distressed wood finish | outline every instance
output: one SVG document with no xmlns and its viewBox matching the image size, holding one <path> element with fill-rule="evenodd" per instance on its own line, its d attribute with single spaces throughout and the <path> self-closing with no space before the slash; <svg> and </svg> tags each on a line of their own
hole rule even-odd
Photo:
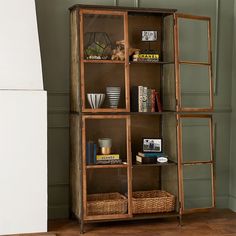
<svg viewBox="0 0 236 236">
<path fill-rule="evenodd" d="M 181 223 L 182 215 L 187 212 L 203 211 L 203 209 L 184 209 L 184 195 L 183 172 L 183 166 L 211 165 L 212 208 L 215 206 L 215 183 L 213 133 L 212 115 L 213 109 L 212 58 L 211 45 L 211 23 L 209 17 L 202 17 L 176 13 L 176 9 L 151 9 L 82 5 L 76 5 L 70 8 L 71 34 L 71 103 L 70 128 L 71 150 L 70 174 L 71 178 L 71 204 L 73 212 L 80 221 L 80 230 L 82 234 L 84 223 L 124 220 L 153 219 L 171 217 L 178 217 Z M 210 108 L 181 107 L 181 87 L 180 68 L 181 64 L 200 66 L 208 66 L 210 89 Z M 179 60 L 179 17 L 192 20 L 208 21 L 208 61 L 204 62 Z M 181 120 L 185 118 L 200 118 L 209 119 L 211 156 L 209 161 L 199 161 L 183 162 L 183 133 Z M 97 26 L 104 31 L 108 30 L 114 37 L 114 41 L 124 39 L 125 61 L 101 60 L 88 60 L 84 58 L 84 33 L 95 30 Z M 166 189 L 177 197 L 176 211 L 169 213 L 134 215 L 132 211 L 132 191 L 155 189 Z M 87 207 L 87 195 L 100 192 L 109 192 L 111 188 L 119 190 L 128 197 L 128 211 L 124 214 L 98 215 L 89 215 Z M 86 165 L 86 144 L 90 139 L 95 140 L 106 135 L 111 136 L 124 164 L 106 165 Z M 130 87 L 139 85 L 154 88 L 161 93 L 164 100 L 163 106 L 166 111 L 153 113 L 135 112 L 130 111 Z M 154 46 L 162 53 L 159 63 L 141 62 L 135 62 L 129 61 L 129 48 L 136 48 L 145 49 L 145 46 L 135 39 L 145 27 L 157 30 L 160 38 L 159 42 L 155 42 Z M 93 85 L 98 86 L 98 90 L 110 85 L 112 78 L 122 89 L 124 97 L 118 109 L 106 108 L 93 109 L 89 108 L 86 98 L 87 91 L 95 91 Z M 141 138 L 145 137 L 163 137 L 165 147 L 172 162 L 165 164 L 157 164 L 137 165 L 135 155 L 142 150 Z M 114 32 L 111 28 L 114 22 L 105 20 L 106 23 L 100 22 L 95 26 L 86 27 L 92 23 L 90 16 L 103 15 L 102 18 L 108 18 L 110 14 L 120 30 Z M 105 76 L 94 78 L 101 70 Z M 99 186 L 99 183 L 107 180 L 107 185 Z M 140 181 L 140 176 L 145 179 Z M 123 80 L 119 82 L 121 76 Z"/>
<path fill-rule="evenodd" d="M 79 48 L 78 29 L 78 16 L 76 11 L 72 11 L 70 15 L 70 28 L 71 36 L 70 34 L 71 48 L 71 54 L 70 73 L 70 78 L 71 76 L 70 85 L 70 92 L 71 90 L 70 99 L 70 110 L 73 111 L 79 111 L 80 106 L 79 81 L 79 61 L 78 52 Z"/>
<path fill-rule="evenodd" d="M 131 143 L 131 121 L 130 116 L 128 116 L 126 122 L 126 133 L 127 137 L 126 141 L 127 147 L 127 157 L 128 171 L 127 175 L 128 179 L 127 178 L 128 182 L 128 214 L 131 218 L 132 214 L 132 160 Z"/>
<path fill-rule="evenodd" d="M 81 123 L 80 119 L 81 117 L 77 115 L 71 113 L 70 118 L 70 200 L 72 209 L 77 218 L 81 219 L 82 217 L 82 209 L 81 205 L 82 199 L 82 183 L 81 168 L 82 164 L 81 155 L 81 139 L 80 134 L 81 130 L 80 123 Z"/>
<path fill-rule="evenodd" d="M 184 204 L 184 197 L 183 182 L 182 165 L 182 130 L 180 122 L 180 115 L 178 115 L 176 116 L 177 122 L 177 139 L 178 157 L 178 186 L 179 198 L 179 202 L 180 206 L 179 207 L 180 214 L 181 216 L 184 212 L 183 206 Z"/>
<path fill-rule="evenodd" d="M 76 14 L 79 14 L 80 24 L 80 32 L 79 36 L 80 40 L 80 49 L 79 53 L 80 57 L 80 89 L 81 93 L 82 107 L 82 111 L 84 111 L 85 107 L 85 87 L 84 70 L 84 65 L 83 61 L 84 57 L 84 40 L 83 35 L 84 29 L 83 16 L 82 12 L 80 12 Z"/>
<path fill-rule="evenodd" d="M 129 167 L 125 164 L 120 164 L 118 165 L 88 165 L 87 164 L 86 169 L 102 169 L 105 168 L 103 169 L 110 168 L 125 168 Z"/>
<path fill-rule="evenodd" d="M 125 99 L 126 111 L 130 112 L 130 87 L 129 76 L 130 72 L 129 63 L 129 46 L 128 29 L 128 15 L 126 12 L 124 15 L 124 33 L 125 51 Z"/>
<path fill-rule="evenodd" d="M 90 63 L 105 64 L 123 64 L 126 62 L 124 61 L 109 60 L 92 60 L 82 59 L 84 60 L 80 60 L 84 63 Z"/>
<path fill-rule="evenodd" d="M 100 9 L 105 10 L 103 9 L 110 11 L 118 11 L 116 10 L 123 11 L 127 11 L 133 13 L 131 12 L 152 13 L 157 13 L 168 14 L 166 15 L 171 14 L 177 11 L 176 9 L 172 9 L 156 8 L 146 8 L 128 7 L 117 7 L 109 6 L 89 5 L 77 4 L 68 9 L 72 10 L 70 11 L 84 9 L 95 10 Z"/>
</svg>

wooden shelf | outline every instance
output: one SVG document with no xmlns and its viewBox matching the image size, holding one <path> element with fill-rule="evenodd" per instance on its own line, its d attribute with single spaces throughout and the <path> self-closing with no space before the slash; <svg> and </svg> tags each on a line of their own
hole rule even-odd
<svg viewBox="0 0 236 236">
<path fill-rule="evenodd" d="M 127 112 L 127 109 L 125 108 L 116 108 L 118 109 L 110 108 L 100 108 L 96 109 L 86 108 L 84 109 L 83 109 L 82 113 L 94 113 L 92 114 L 97 113 L 116 113 Z"/>
<path fill-rule="evenodd" d="M 81 60 L 81 62 L 86 63 L 90 63 L 105 64 L 125 64 L 125 61 L 111 60 L 89 60 L 83 59 L 85 60 Z"/>
<path fill-rule="evenodd" d="M 84 220 L 88 222 L 97 222 L 101 221 L 103 222 L 112 221 L 121 220 L 121 219 L 123 220 L 130 219 L 131 215 L 127 214 L 111 214 L 109 215 L 97 215 L 85 216 Z"/>
<path fill-rule="evenodd" d="M 95 164 L 93 165 L 88 165 L 87 164 L 86 169 L 104 169 L 119 168 L 126 168 L 129 166 L 126 164 L 113 164 L 115 165 L 111 164 L 101 165 L 97 164 L 97 165 Z"/>
<path fill-rule="evenodd" d="M 122 220 L 123 221 L 142 220 L 149 219 L 155 219 L 175 217 L 179 217 L 179 213 L 176 211 L 172 211 L 174 212 L 166 212 L 156 213 L 138 214 L 131 215 L 126 214 L 122 215 L 110 215 L 102 216 L 104 215 L 94 216 L 88 216 L 86 217 L 86 221 L 91 222 L 105 222 L 118 221 Z"/>
<path fill-rule="evenodd" d="M 164 218 L 175 217 L 179 217 L 179 213 L 175 211 L 171 212 L 166 212 L 146 214 L 139 214 L 133 215 L 133 218 L 131 219 L 136 220 L 151 219 Z"/>
<path fill-rule="evenodd" d="M 151 115 L 156 116 L 161 115 L 176 114 L 183 115 L 192 114 L 196 115 L 200 114 L 211 115 L 215 113 L 216 112 L 189 112 L 186 111 L 182 112 L 172 111 L 154 112 L 132 112 L 120 111 L 116 111 L 119 109 L 114 109 L 110 111 L 110 109 L 105 111 L 105 108 L 104 111 L 98 111 L 98 109 L 88 109 L 90 110 L 94 110 L 93 112 L 91 111 L 87 111 L 87 108 L 86 111 L 82 112 L 70 112 L 76 114 L 91 115 L 89 114 L 98 115 L 102 114 L 105 115 L 110 115 L 114 114 L 125 115 L 141 115 L 139 116 L 147 115 Z"/>
<path fill-rule="evenodd" d="M 167 163 L 162 163 L 148 164 L 144 164 L 136 162 L 135 163 L 134 162 L 132 166 L 135 167 L 141 167 L 156 166 L 161 167 L 162 166 L 177 165 L 177 163 L 172 161 L 168 161 Z"/>
<path fill-rule="evenodd" d="M 86 112 L 88 111 L 80 113 L 74 112 L 77 114 L 90 115 L 90 114 L 94 115 L 98 115 L 102 113 L 104 115 L 116 114 L 123 115 L 142 115 L 140 116 L 147 115 L 161 115 L 172 114 L 176 114 L 176 112 L 172 111 L 156 112 L 131 112 L 117 111 L 117 108 L 115 112 L 113 111 L 115 110 L 111 111 L 106 111 L 102 112 L 100 111 Z M 93 110 L 95 110 L 94 108 Z"/>
<path fill-rule="evenodd" d="M 166 61 L 161 61 L 155 62 L 151 62 L 145 61 L 147 62 L 143 61 L 129 61 L 129 64 L 174 64 L 174 61 L 168 61 L 170 62 Z"/>
</svg>

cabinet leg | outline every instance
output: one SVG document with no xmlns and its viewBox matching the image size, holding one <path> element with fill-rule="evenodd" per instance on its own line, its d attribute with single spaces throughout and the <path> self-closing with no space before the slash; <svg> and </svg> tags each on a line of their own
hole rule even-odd
<svg viewBox="0 0 236 236">
<path fill-rule="evenodd" d="M 80 234 L 84 234 L 84 224 L 83 220 L 80 220 Z"/>
<path fill-rule="evenodd" d="M 178 218 L 179 222 L 179 226 L 183 227 L 181 226 L 183 226 L 182 215 L 179 215 Z"/>
</svg>

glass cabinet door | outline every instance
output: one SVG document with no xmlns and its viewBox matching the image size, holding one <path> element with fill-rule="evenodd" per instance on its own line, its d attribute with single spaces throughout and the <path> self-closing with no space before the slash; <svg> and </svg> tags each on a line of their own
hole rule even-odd
<svg viewBox="0 0 236 236">
<path fill-rule="evenodd" d="M 180 190 L 182 206 L 182 211 L 190 211 L 200 209 L 211 208 L 215 206 L 214 170 L 213 151 L 213 138 L 212 117 L 209 115 L 177 115 L 178 123 L 178 133 L 179 141 L 178 145 L 179 153 L 179 160 Z"/>
<path fill-rule="evenodd" d="M 175 43 L 176 51 L 175 53 L 177 89 L 176 89 L 178 104 L 177 109 L 180 111 L 210 111 L 213 109 L 212 73 L 212 62 L 211 39 L 211 25 L 210 18 L 206 17 L 186 15 L 182 14 L 175 14 Z"/>
<path fill-rule="evenodd" d="M 127 22 L 127 13 L 119 11 L 81 9 L 80 13 L 80 53 L 79 57 L 80 61 L 80 68 L 82 108 L 82 112 L 125 112 L 129 111 L 129 104 L 128 100 L 129 96 L 129 92 L 128 73 L 126 69 L 128 62 L 128 56 L 127 47 L 128 43 Z"/>
</svg>

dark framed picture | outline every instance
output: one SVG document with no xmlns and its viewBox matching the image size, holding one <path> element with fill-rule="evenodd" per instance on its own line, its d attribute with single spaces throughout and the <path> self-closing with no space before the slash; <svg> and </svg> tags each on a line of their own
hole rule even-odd
<svg viewBox="0 0 236 236">
<path fill-rule="evenodd" d="M 151 152 L 155 153 L 159 153 L 162 152 L 162 139 L 160 138 L 143 138 L 142 140 L 143 152 L 147 152 L 151 153 Z"/>
<path fill-rule="evenodd" d="M 143 32 L 142 30 L 142 41 L 152 42 L 153 41 L 157 41 L 157 31 L 148 31 L 144 30 Z"/>
</svg>

